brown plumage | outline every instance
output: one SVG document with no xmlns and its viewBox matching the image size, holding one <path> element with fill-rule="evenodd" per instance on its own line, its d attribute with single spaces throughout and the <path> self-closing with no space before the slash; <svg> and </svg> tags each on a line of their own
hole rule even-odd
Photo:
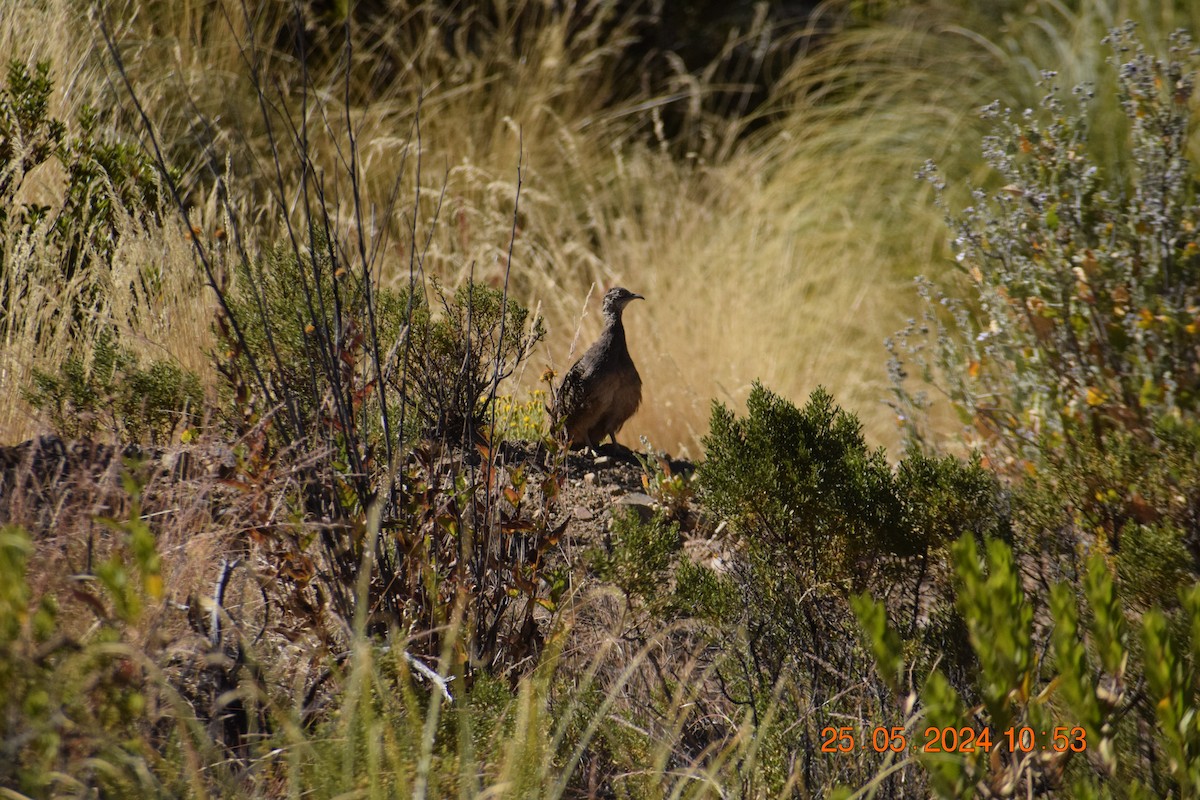
<svg viewBox="0 0 1200 800">
<path fill-rule="evenodd" d="M 564 421 L 564 428 L 571 444 L 595 448 L 608 436 L 616 443 L 615 434 L 636 411 L 641 402 L 641 379 L 628 351 L 622 319 L 622 311 L 633 299 L 645 299 L 619 286 L 611 290 L 604 296 L 603 309 L 605 326 L 599 338 L 567 372 L 556 394 L 555 417 Z"/>
</svg>

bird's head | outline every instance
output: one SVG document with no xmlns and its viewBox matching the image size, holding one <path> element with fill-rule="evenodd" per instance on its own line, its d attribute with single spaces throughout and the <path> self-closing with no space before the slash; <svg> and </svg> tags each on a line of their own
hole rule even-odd
<svg viewBox="0 0 1200 800">
<path fill-rule="evenodd" d="M 603 306 L 603 313 L 607 316 L 619 316 L 624 308 L 632 301 L 636 299 L 645 299 L 640 295 L 632 292 L 622 287 L 615 287 L 607 292 L 604 297 Z"/>
</svg>

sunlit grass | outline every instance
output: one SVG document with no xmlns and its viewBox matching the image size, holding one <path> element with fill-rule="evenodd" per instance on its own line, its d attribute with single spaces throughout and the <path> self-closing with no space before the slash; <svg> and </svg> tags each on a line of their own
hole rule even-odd
<svg viewBox="0 0 1200 800">
<path fill-rule="evenodd" d="M 832 6 L 811 23 L 823 38 L 776 85 L 766 126 L 715 162 L 670 156 L 654 143 L 654 110 L 665 98 L 635 98 L 628 108 L 605 105 L 614 90 L 607 68 L 632 38 L 635 19 L 599 15 L 592 27 L 568 36 L 563 19 L 520 2 L 497 28 L 470 13 L 459 23 L 472 34 L 472 48 L 441 39 L 433 6 L 400 3 L 356 40 L 378 42 L 373 50 L 351 50 L 351 82 L 345 86 L 336 45 L 321 49 L 327 72 L 311 76 L 332 119 L 348 88 L 366 205 L 377 214 L 369 223 L 382 244 L 378 265 L 384 283 L 405 283 L 413 220 L 406 205 L 389 209 L 387 199 L 398 177 L 406 193 L 421 187 L 420 245 L 438 213 L 424 261 L 425 272 L 453 282 L 469 276 L 497 284 L 507 264 L 518 163 L 524 182 L 509 290 L 543 315 L 551 332 L 543 355 L 520 381 L 531 391 L 543 366 L 563 371 L 599 331 L 598 297 L 606 287 L 623 283 L 648 298 L 627 316 L 631 349 L 645 380 L 645 403 L 624 433 L 696 455 L 712 398 L 740 404 L 755 378 L 794 398 L 823 383 L 860 415 L 872 440 L 894 444 L 896 430 L 882 401 L 887 391 L 882 343 L 916 308 L 910 277 L 944 270 L 943 224 L 912 172 L 929 157 L 960 176 L 978 176 L 976 108 L 995 98 L 1017 105 L 1034 101 L 1040 66 L 1055 64 L 1065 84 L 1103 78 L 1102 31 L 1129 15 L 1156 32 L 1196 21 L 1186 5 L 1091 2 L 1072 10 L 1051 1 L 1021 7 L 1021 13 L 965 11 L 953 3 L 912 6 L 868 27 L 842 29 Z M 268 46 L 289 10 L 269 3 L 250 21 L 234 3 L 211 15 L 191 6 L 167 13 L 130 5 L 111 14 L 138 87 L 171 153 L 191 155 L 187 173 L 205 185 L 230 156 L 244 235 L 268 240 L 281 233 L 277 217 L 257 211 L 274 185 L 269 142 L 241 53 L 253 42 L 266 70 L 291 63 Z M 13 52 L 54 58 L 64 114 L 87 98 L 112 96 L 110 77 L 91 21 L 65 2 L 25 10 L 4 26 Z M 209 345 L 197 293 L 193 322 L 167 327 L 161 346 L 195 369 Z M 333 168 L 346 146 L 314 118 L 312 149 Z M 174 229 L 158 233 L 166 271 L 191 275 L 187 249 L 173 246 Z M 34 430 L 27 412 L 2 423 L 12 439 Z M 61 345 L 20 357 L 23 365 L 60 355 Z M 336 41 L 342 31 L 336 19 L 315 25 Z M 419 100 L 421 174 L 413 172 Z M 294 196 L 297 176 L 285 172 L 283 191 Z M 299 90 L 292 88 L 288 114 L 297 119 Z M 277 142 L 287 136 L 282 116 L 273 117 Z M 197 195 L 214 227 L 217 208 Z M 517 45 L 516 19 L 526 19 Z"/>
<path fill-rule="evenodd" d="M 712 399 L 739 407 L 756 378 L 785 397 L 800 398 L 821 383 L 862 419 L 872 442 L 894 444 L 881 342 L 918 308 L 911 277 L 946 272 L 943 217 L 913 173 L 931 157 L 956 181 L 988 181 L 979 164 L 978 108 L 993 99 L 1018 107 L 1035 102 L 1042 67 L 1056 67 L 1061 85 L 1108 80 L 1100 36 L 1127 16 L 1140 20 L 1150 43 L 1174 27 L 1200 24 L 1194 3 L 1002 3 L 974 12 L 968 3 L 907 4 L 870 26 L 843 27 L 832 3 L 812 23 L 821 38 L 775 87 L 761 127 L 741 138 L 736 120 L 714 135 L 728 145 L 682 155 L 655 134 L 655 112 L 669 99 L 647 94 L 613 104 L 610 66 L 632 35 L 634 20 L 611 17 L 573 36 L 547 6 L 516 3 L 529 28 L 517 46 L 511 17 L 493 26 L 464 9 L 471 42 L 448 42 L 430 4 L 396 2 L 351 49 L 349 82 L 336 46 L 325 44 L 312 74 L 311 154 L 324 167 L 330 215 L 343 232 L 368 227 L 382 284 L 402 287 L 415 250 L 425 277 L 501 284 L 546 320 L 551 337 L 495 404 L 499 436 L 531 439 L 547 431 L 545 369 L 563 373 L 600 331 L 599 298 L 608 286 L 623 285 L 647 297 L 625 314 L 630 347 L 644 380 L 643 408 L 620 434 L 625 445 L 646 438 L 675 452 L 699 457 Z M 283 686 L 283 669 L 241 686 L 245 701 L 265 707 L 274 725 L 243 776 L 191 763 L 218 750 L 177 702 L 178 724 L 199 742 L 183 754 L 194 793 L 233 786 L 250 796 L 354 796 L 565 797 L 588 784 L 586 756 L 598 741 L 622 772 L 610 782 L 640 797 L 765 797 L 797 780 L 792 766 L 763 755 L 772 721 L 723 707 L 725 737 L 696 754 L 682 743 L 695 689 L 712 665 L 688 662 L 675 686 L 654 697 L 659 717 L 638 717 L 630 685 L 650 668 L 657 639 L 634 648 L 618 628 L 569 639 L 583 600 L 556 622 L 551 651 L 536 671 L 484 682 L 446 705 L 411 669 L 397 632 L 383 645 L 358 633 L 350 643 L 328 715 L 312 724 L 295 702 L 304 682 Z M 180 158 L 195 228 L 189 231 L 164 208 L 161 223 L 123 218 L 112 268 L 77 325 L 60 313 L 82 296 L 82 283 L 55 280 L 56 254 L 37 228 L 5 242 L 0 289 L 12 302 L 0 353 L 0 440 L 26 439 L 44 426 L 19 397 L 34 367 L 50 368 L 110 322 L 139 356 L 173 358 L 212 385 L 213 301 L 192 256 L 196 237 L 220 260 L 240 234 L 249 254 L 285 233 L 278 209 L 297 206 L 300 183 L 284 148 L 278 162 L 244 63 L 250 41 L 263 42 L 263 71 L 280 106 L 266 111 L 278 146 L 301 111 L 300 75 L 293 55 L 276 50 L 290 7 L 270 2 L 256 20 L 243 20 L 241 5 L 130 5 L 111 10 L 114 32 L 168 157 Z M 56 115 L 70 120 L 84 103 L 107 103 L 106 119 L 130 137 L 138 131 L 88 15 L 66 0 L 19 5 L 1 0 L 0 52 L 54 61 Z M 179 574 L 195 577 L 222 552 L 203 507 L 203 537 L 181 529 Z M 368 217 L 354 217 L 346 162 L 348 125 L 363 157 L 355 167 Z M 51 202 L 61 176 L 50 168 L 29 182 L 22 200 Z M 315 39 L 341 33 L 339 19 L 308 20 Z M 455 674 L 450 646 L 436 668 Z M 1113 109 L 1100 106 L 1095 124 L 1103 131 Z"/>
</svg>

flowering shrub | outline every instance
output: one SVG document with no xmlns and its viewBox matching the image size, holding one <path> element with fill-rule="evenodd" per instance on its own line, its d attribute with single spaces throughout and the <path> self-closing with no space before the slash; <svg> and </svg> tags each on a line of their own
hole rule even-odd
<svg viewBox="0 0 1200 800">
<path fill-rule="evenodd" d="M 995 188 L 974 190 L 974 204 L 949 218 L 956 261 L 970 283 L 970 301 L 956 300 L 924 281 L 919 286 L 930 307 L 921 325 L 914 324 L 893 344 L 893 380 L 901 387 L 906 376 L 899 354 L 921 329 L 936 334 L 935 357 L 907 347 L 917 365 L 938 379 L 981 439 L 1022 457 L 1085 434 L 1096 439 L 1113 430 L 1148 430 L 1158 416 L 1194 411 L 1200 403 L 1200 250 L 1195 172 L 1187 154 L 1195 63 L 1190 41 L 1182 32 L 1172 36 L 1168 58 L 1154 58 L 1136 41 L 1131 25 L 1110 34 L 1119 98 L 1128 127 L 1129 145 L 1123 167 L 1106 174 L 1089 152 L 1094 136 L 1087 123 L 1093 88 L 1077 87 L 1071 105 L 1051 87 L 1039 109 L 1018 114 L 993 103 L 982 113 L 995 124 L 983 151 L 996 176 Z M 905 412 L 924 408 L 925 398 L 899 390 Z M 940 191 L 945 187 L 932 163 L 921 172 Z"/>
</svg>

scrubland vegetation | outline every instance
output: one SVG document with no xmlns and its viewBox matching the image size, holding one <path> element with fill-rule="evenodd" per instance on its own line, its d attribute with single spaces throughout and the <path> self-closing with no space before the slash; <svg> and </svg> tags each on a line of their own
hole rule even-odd
<svg viewBox="0 0 1200 800">
<path fill-rule="evenodd" d="M 0 437 L 13 444 L 49 430 L 62 437 L 4 450 L 0 473 L 0 792 L 7 796 L 820 797 L 1200 797 L 1200 218 L 1192 3 L 851 2 L 680 13 L 631 3 L 101 4 L 0 1 L 0 51 L 11 54 L 0 93 Z M 646 443 L 633 466 L 567 452 L 545 412 L 551 384 L 598 331 L 597 289 L 617 283 L 649 298 L 626 322 L 647 395 L 621 439 Z M 696 469 L 654 452 L 648 442 L 695 459 Z"/>
</svg>

